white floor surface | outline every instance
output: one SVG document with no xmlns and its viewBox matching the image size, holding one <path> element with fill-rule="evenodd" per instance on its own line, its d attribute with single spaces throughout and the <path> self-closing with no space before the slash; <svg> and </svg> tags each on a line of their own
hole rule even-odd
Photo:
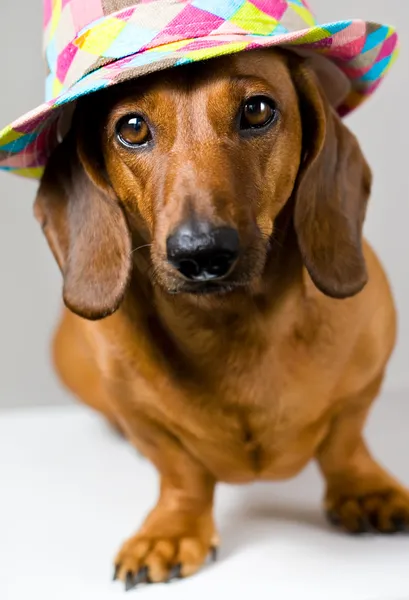
<svg viewBox="0 0 409 600">
<path fill-rule="evenodd" d="M 81 407 L 12 411 L 0 413 L 0 600 L 107 600 L 125 598 L 121 584 L 111 582 L 112 569 L 111 562 L 122 540 L 134 532 L 146 512 L 153 506 L 158 488 L 154 469 L 124 441 L 114 435 L 98 416 Z M 217 494 L 216 517 L 223 541 L 219 562 L 205 568 L 198 576 L 169 585 L 145 586 L 126 595 L 150 599 L 183 600 L 261 598 L 283 600 L 409 600 L 409 536 L 387 537 L 350 537 L 333 531 L 326 523 L 320 505 L 323 487 L 315 465 L 290 482 L 239 487 L 220 486 Z M 381 397 L 372 415 L 368 427 L 368 436 L 376 456 L 409 486 L 409 394 Z"/>
</svg>

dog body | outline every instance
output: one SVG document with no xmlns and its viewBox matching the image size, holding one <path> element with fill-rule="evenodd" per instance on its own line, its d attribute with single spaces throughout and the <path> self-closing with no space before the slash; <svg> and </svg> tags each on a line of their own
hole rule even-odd
<svg viewBox="0 0 409 600">
<path fill-rule="evenodd" d="M 367 390 L 379 385 L 395 339 L 395 312 L 386 278 L 373 252 L 367 245 L 365 253 L 371 282 L 358 296 L 344 301 L 329 299 L 315 288 L 304 269 L 300 269 L 299 277 L 284 290 L 278 301 L 267 282 L 257 298 L 239 298 L 215 311 L 166 298 L 159 291 L 153 303 L 149 292 L 143 298 L 139 279 L 135 283 L 135 291 L 116 314 L 102 322 L 88 322 L 66 310 L 56 341 L 56 362 L 64 381 L 82 399 L 105 414 L 145 453 L 151 434 L 149 425 L 164 431 L 164 444 L 178 440 L 182 449 L 201 463 L 218 482 L 245 483 L 260 479 L 283 479 L 295 475 L 315 456 L 330 433 L 333 419 L 350 404 L 368 410 Z"/>
<path fill-rule="evenodd" d="M 216 482 L 240 483 L 291 478 L 315 457 L 327 482 L 326 508 L 332 520 L 347 530 L 398 531 L 409 524 L 409 494 L 373 460 L 361 435 L 370 406 L 378 393 L 395 340 L 395 309 L 387 280 L 380 263 L 361 235 L 371 175 L 355 140 L 325 102 L 318 83 L 301 60 L 278 51 L 262 51 L 219 60 L 173 76 L 155 75 L 143 89 L 117 90 L 88 106 L 84 102 L 72 132 L 55 152 L 44 175 L 35 209 L 64 277 L 65 311 L 54 342 L 55 364 L 64 383 L 83 401 L 104 414 L 156 466 L 161 478 L 160 498 L 137 535 L 124 545 L 116 561 L 116 575 L 130 587 L 143 580 L 164 581 L 175 571 L 184 576 L 196 571 L 219 542 L 211 513 Z M 226 266 L 226 245 L 215 260 L 224 277 L 198 277 L 197 238 L 202 246 L 217 235 L 208 234 L 208 223 L 225 234 L 227 227 L 238 232 L 241 250 L 232 268 Z M 232 132 L 238 110 L 248 98 L 261 97 L 247 108 L 248 122 L 240 121 L 240 136 Z M 182 258 L 176 263 L 172 239 L 182 226 Z M 247 127 L 272 110 L 279 115 L 254 127 Z M 146 121 L 131 122 L 128 115 L 143 114 Z M 148 140 L 141 151 L 135 149 L 142 135 Z M 144 131 L 148 122 L 154 132 L 152 142 Z M 118 144 L 118 133 L 125 132 L 126 143 Z M 274 95 L 273 109 L 267 107 L 269 94 Z"/>
</svg>

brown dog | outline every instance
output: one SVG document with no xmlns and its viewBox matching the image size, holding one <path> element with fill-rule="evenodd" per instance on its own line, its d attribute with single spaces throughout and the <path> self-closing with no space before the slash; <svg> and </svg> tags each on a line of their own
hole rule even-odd
<svg viewBox="0 0 409 600">
<path fill-rule="evenodd" d="M 55 340 L 55 361 L 62 380 L 80 399 L 105 414 L 154 464 L 161 475 L 160 499 L 136 536 L 124 545 L 116 560 L 116 575 L 130 587 L 143 580 L 164 581 L 176 573 L 186 577 L 196 571 L 219 542 L 211 512 L 216 481 L 237 483 L 288 478 L 296 474 L 315 456 L 327 483 L 325 508 L 334 523 L 349 531 L 397 532 L 409 526 L 409 493 L 374 461 L 361 434 L 370 407 L 379 390 L 395 340 L 395 312 L 387 279 L 374 253 L 362 240 L 362 229 L 372 176 L 355 139 L 332 110 L 306 60 L 278 51 L 257 51 L 159 74 L 80 100 L 70 132 L 51 157 L 34 208 L 63 274 L 66 309 Z"/>
</svg>

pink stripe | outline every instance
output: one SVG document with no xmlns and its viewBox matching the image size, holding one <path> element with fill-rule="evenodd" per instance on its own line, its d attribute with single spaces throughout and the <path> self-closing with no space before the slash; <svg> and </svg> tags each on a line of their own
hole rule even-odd
<svg viewBox="0 0 409 600">
<path fill-rule="evenodd" d="M 367 72 L 373 67 L 373 63 L 370 64 L 363 68 L 359 68 L 349 65 L 341 64 L 342 69 L 347 77 L 351 79 L 355 79 L 359 78 Z"/>
<path fill-rule="evenodd" d="M 357 49 L 356 53 L 360 53 L 365 43 L 366 37 L 366 24 L 362 22 L 357 21 L 353 21 L 347 28 L 341 31 L 336 33 L 332 35 L 333 41 L 333 47 L 345 48 L 356 47 Z M 348 42 L 344 41 L 348 39 Z M 356 44 L 356 46 L 352 45 Z"/>
<path fill-rule="evenodd" d="M 280 20 L 285 12 L 288 6 L 287 1 L 281 0 L 274 0 L 276 1 L 268 0 L 252 0 L 252 4 L 254 5 L 261 11 L 277 20 Z"/>
<path fill-rule="evenodd" d="M 57 62 L 57 76 L 60 82 L 64 82 L 67 73 L 78 51 L 78 47 L 70 43 L 63 51 L 59 56 Z"/>
<path fill-rule="evenodd" d="M 109 69 L 109 71 L 114 70 L 118 68 L 119 65 L 120 69 L 124 67 L 135 58 L 135 55 L 132 55 L 125 57 L 116 61 L 117 60 L 114 60 L 110 63 L 105 64 L 103 68 L 104 71 Z"/>
<path fill-rule="evenodd" d="M 350 60 L 354 58 L 361 53 L 363 47 L 365 42 L 365 38 L 357 38 L 349 43 L 332 47 L 332 55 L 336 58 L 341 58 L 344 60 Z"/>
<path fill-rule="evenodd" d="M 52 15 L 53 5 L 52 0 L 44 0 L 43 11 L 43 20 L 44 28 L 47 26 L 50 20 Z"/>
<path fill-rule="evenodd" d="M 75 27 L 77 32 L 81 31 L 85 27 L 103 16 L 102 0 L 71 0 L 71 9 Z"/>
<path fill-rule="evenodd" d="M 41 115 L 32 119 L 27 123 L 27 122 L 22 123 L 21 125 L 18 124 L 13 128 L 17 131 L 21 133 L 28 134 L 34 132 L 38 126 L 42 125 L 41 124 L 44 120 L 44 116 L 42 113 Z"/>
<path fill-rule="evenodd" d="M 172 40 L 175 37 L 182 38 L 190 28 L 194 34 L 188 37 L 202 36 L 209 34 L 222 25 L 226 21 L 216 15 L 196 8 L 189 3 L 161 32 L 156 39 L 160 39 L 162 44 L 162 39 Z"/>
<path fill-rule="evenodd" d="M 383 59 L 391 54 L 395 48 L 397 43 L 397 35 L 398 34 L 394 33 L 387 39 L 386 39 L 380 52 L 377 58 L 377 62 Z"/>
<path fill-rule="evenodd" d="M 133 8 L 126 9 L 124 12 L 121 12 L 121 20 L 127 21 L 131 18 L 134 13 L 136 9 L 135 7 Z"/>
<path fill-rule="evenodd" d="M 317 41 L 315 42 L 307 43 L 303 43 L 302 46 L 306 48 L 320 50 L 325 50 L 331 48 L 332 44 L 332 39 L 330 36 L 329 38 L 325 38 Z"/>
<path fill-rule="evenodd" d="M 19 119 L 13 123 L 13 130 L 23 133 L 30 133 L 38 127 L 44 120 L 50 116 L 50 109 L 53 110 L 54 106 L 53 107 L 54 102 L 55 101 L 51 100 L 39 106 L 35 109 L 24 115 Z"/>
<path fill-rule="evenodd" d="M 186 52 L 207 48 L 217 47 L 221 47 L 227 43 L 228 42 L 213 41 L 205 40 L 201 40 L 199 39 L 183 47 L 183 51 Z"/>
<path fill-rule="evenodd" d="M 43 133 L 39 136 L 24 149 L 24 154 L 28 156 L 28 157 L 36 155 L 43 153 L 45 148 L 48 143 L 50 137 L 50 133 L 51 129 L 46 128 Z"/>
<path fill-rule="evenodd" d="M 37 166 L 39 158 L 38 154 L 35 151 L 28 153 L 25 150 L 24 154 L 18 153 L 20 154 L 13 154 L 4 160 L 1 161 L 1 166 L 15 168 L 22 168 L 23 162 L 30 166 Z"/>
</svg>

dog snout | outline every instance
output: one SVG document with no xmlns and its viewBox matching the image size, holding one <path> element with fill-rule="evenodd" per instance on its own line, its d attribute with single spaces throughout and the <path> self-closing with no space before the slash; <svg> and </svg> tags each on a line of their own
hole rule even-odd
<svg viewBox="0 0 409 600">
<path fill-rule="evenodd" d="M 187 279 L 199 282 L 214 281 L 224 278 L 232 271 L 238 259 L 240 250 L 240 242 L 238 232 L 233 228 L 227 226 L 219 227 L 213 227 L 210 223 L 189 221 L 178 228 L 167 240 L 167 257 L 170 264 Z"/>
</svg>

